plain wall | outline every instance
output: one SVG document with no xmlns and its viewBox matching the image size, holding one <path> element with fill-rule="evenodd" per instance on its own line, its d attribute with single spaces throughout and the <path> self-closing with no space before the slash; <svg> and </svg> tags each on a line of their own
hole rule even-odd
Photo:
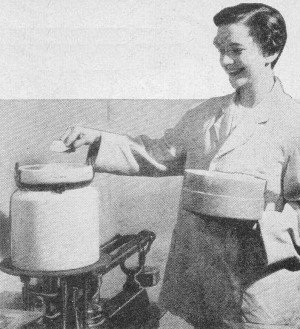
<svg viewBox="0 0 300 329">
<path fill-rule="evenodd" d="M 45 161 L 85 161 L 86 149 L 82 149 L 79 153 L 59 158 L 48 152 L 48 144 L 70 125 L 81 124 L 134 134 L 147 132 L 151 137 L 160 134 L 164 128 L 171 126 L 187 109 L 203 99 L 233 91 L 225 74 L 218 63 L 218 53 L 211 43 L 217 30 L 212 21 L 214 14 L 224 7 L 242 2 L 233 0 L 142 0 L 72 0 L 2 0 L 0 6 L 0 69 L 0 124 L 0 249 L 1 257 L 7 256 L 9 245 L 9 198 L 15 187 L 13 179 L 15 162 L 31 163 Z M 163 265 L 166 258 L 172 226 L 175 220 L 180 178 L 167 178 L 161 179 L 118 177 L 107 175 L 98 175 L 95 182 L 100 189 L 104 215 L 122 232 L 147 228 L 153 228 L 164 235 L 158 235 L 152 259 Z M 288 40 L 285 51 L 276 67 L 276 73 L 284 83 L 285 90 L 295 98 L 300 99 L 300 76 L 298 72 L 300 48 L 299 38 L 300 26 L 300 0 L 265 0 L 264 2 L 279 9 L 286 19 L 288 30 Z M 19 279 L 0 274 L 0 290 L 20 290 Z M 109 99 L 138 99 L 136 100 L 109 100 Z"/>
<path fill-rule="evenodd" d="M 12 192 L 16 189 L 14 179 L 14 169 L 15 163 L 26 164 L 54 162 L 77 162 L 84 163 L 86 159 L 87 147 L 83 147 L 73 154 L 59 154 L 51 152 L 49 148 L 52 141 L 57 138 L 71 125 L 78 123 L 88 126 L 132 135 L 147 134 L 152 137 L 157 137 L 161 135 L 165 128 L 172 127 L 188 109 L 202 102 L 198 100 L 0 100 L 0 107 L 2 126 L 0 132 L 0 230 L 1 234 L 0 245 L 0 260 L 9 255 L 9 202 Z M 151 178 L 141 177 L 125 177 L 106 174 L 96 174 L 93 184 L 97 187 L 100 193 L 100 205 L 102 210 L 99 220 L 99 224 L 101 237 L 105 240 L 117 233 L 137 233 L 144 229 L 153 230 L 157 236 L 147 260 L 148 264 L 157 265 L 163 272 L 168 253 L 172 229 L 175 223 L 182 177 Z M 0 301 L 2 291 L 20 291 L 21 286 L 18 278 L 0 273 Z M 118 272 L 107 275 L 108 281 L 104 290 L 110 294 L 122 287 L 114 282 L 120 278 Z M 153 299 L 157 298 L 159 286 L 152 290 Z"/>
<path fill-rule="evenodd" d="M 79 0 L 68 1 L 60 0 L 2 0 L 0 4 L 0 98 L 52 98 L 95 98 L 100 99 L 143 98 L 203 99 L 230 92 L 231 88 L 227 77 L 219 65 L 218 53 L 212 43 L 217 30 L 212 21 L 213 16 L 224 7 L 244 2 L 240 0 L 90 0 L 83 1 Z M 300 77 L 298 73 L 300 50 L 299 36 L 300 32 L 300 0 L 266 0 L 262 2 L 278 8 L 286 19 L 288 31 L 288 41 L 282 57 L 276 67 L 276 73 L 283 81 L 287 92 L 296 98 L 300 99 Z"/>
</svg>

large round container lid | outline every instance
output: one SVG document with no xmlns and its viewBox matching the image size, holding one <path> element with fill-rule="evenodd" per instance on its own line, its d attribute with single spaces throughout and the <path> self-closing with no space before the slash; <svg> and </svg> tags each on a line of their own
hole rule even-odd
<svg viewBox="0 0 300 329">
<path fill-rule="evenodd" d="M 266 180 L 246 174 L 236 173 L 228 173 L 213 171 L 186 169 L 183 187 L 183 207 L 185 210 L 216 217 L 241 219 L 248 220 L 257 220 L 261 218 L 264 208 L 264 196 L 266 185 Z"/>
<path fill-rule="evenodd" d="M 39 184 L 62 184 L 77 183 L 91 181 L 94 175 L 93 169 L 94 168 L 90 165 L 71 163 L 51 163 L 47 164 L 40 164 L 19 166 L 16 170 L 17 170 L 17 178 L 20 182 L 18 183 L 34 185 Z"/>
</svg>

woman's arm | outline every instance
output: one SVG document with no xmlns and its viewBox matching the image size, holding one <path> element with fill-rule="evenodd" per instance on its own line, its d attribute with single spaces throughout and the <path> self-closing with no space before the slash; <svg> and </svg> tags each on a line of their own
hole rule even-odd
<svg viewBox="0 0 300 329">
<path fill-rule="evenodd" d="M 300 192 L 300 154 L 298 148 L 296 148 L 289 158 L 286 171 L 283 180 L 284 196 L 286 203 L 282 212 L 267 210 L 264 212 L 263 217 L 260 222 L 260 227 L 262 236 L 269 265 L 289 259 L 293 259 L 300 263 Z"/>
<path fill-rule="evenodd" d="M 145 135 L 141 135 L 135 138 L 125 135 L 118 134 L 77 126 L 78 127 L 69 128 L 65 134 L 61 138 L 68 147 L 73 150 L 83 145 L 89 145 L 89 149 L 87 161 L 93 165 L 96 171 L 125 175 L 161 176 L 170 175 L 178 175 L 183 174 L 185 164 L 187 136 L 187 121 L 185 117 L 172 129 L 168 129 L 162 138 L 157 139 L 153 139 Z"/>
<path fill-rule="evenodd" d="M 161 139 L 152 139 L 147 136 L 143 135 L 133 138 L 129 136 L 110 133 L 108 132 L 102 132 L 100 146 L 97 152 L 97 146 L 93 156 L 92 145 L 88 156 L 88 161 L 93 163 L 96 171 L 127 175 L 157 176 L 174 175 L 182 174 L 184 169 L 185 161 L 185 152 L 183 147 L 172 142 L 169 135 L 175 133 L 172 131 L 168 130 Z"/>
</svg>

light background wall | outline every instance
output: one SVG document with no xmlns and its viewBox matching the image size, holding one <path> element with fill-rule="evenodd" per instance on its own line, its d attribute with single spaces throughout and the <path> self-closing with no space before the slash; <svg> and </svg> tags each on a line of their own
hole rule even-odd
<svg viewBox="0 0 300 329">
<path fill-rule="evenodd" d="M 15 163 L 26 164 L 56 162 L 74 162 L 85 163 L 87 147 L 83 147 L 76 152 L 71 154 L 52 153 L 49 149 L 51 142 L 62 134 L 68 126 L 80 122 L 91 127 L 105 129 L 114 132 L 126 133 L 131 135 L 146 134 L 152 137 L 160 137 L 165 128 L 172 127 L 187 110 L 199 104 L 201 100 L 0 100 L 0 109 L 2 124 L 0 133 L 0 261 L 9 255 L 9 238 L 10 230 L 9 207 L 10 196 L 16 188 L 14 180 L 14 169 Z M 154 231 L 157 236 L 147 260 L 148 264 L 157 265 L 163 273 L 169 248 L 172 230 L 175 224 L 181 186 L 182 177 L 151 178 L 147 177 L 125 177 L 106 174 L 96 174 L 93 182 L 94 186 L 98 188 L 100 196 L 99 203 L 102 211 L 99 218 L 100 235 L 103 242 L 117 233 L 125 234 L 138 232 L 145 229 Z M 0 301 L 8 298 L 7 291 L 20 291 L 21 286 L 19 278 L 0 273 Z M 120 275 L 120 271 L 115 271 L 105 276 L 105 283 L 102 292 L 111 295 L 121 289 L 124 278 Z M 157 299 L 160 285 L 151 291 L 153 301 Z"/>
<path fill-rule="evenodd" d="M 236 0 L 85 0 L 2 0 L 0 4 L 0 119 L 1 126 L 0 133 L 0 249 L 1 259 L 7 255 L 8 249 L 7 235 L 9 231 L 9 197 L 15 187 L 13 179 L 13 168 L 16 161 L 27 163 L 46 161 L 85 161 L 85 148 L 71 158 L 57 158 L 48 152 L 48 144 L 70 125 L 78 123 L 131 134 L 146 133 L 153 137 L 161 134 L 164 129 L 173 125 L 184 112 L 204 99 L 233 91 L 218 62 L 218 54 L 211 43 L 217 30 L 212 21 L 213 15 L 225 6 L 237 4 Z M 121 177 L 98 175 L 95 182 L 101 192 L 104 214 L 121 233 L 147 228 L 159 233 L 149 261 L 164 266 L 169 246 L 171 232 L 176 216 L 180 185 L 180 178 L 170 178 L 158 179 Z M 276 73 L 283 81 L 286 91 L 300 100 L 300 76 L 298 72 L 300 51 L 299 35 L 300 29 L 300 0 L 265 0 L 264 2 L 278 8 L 286 18 L 289 35 L 287 46 L 276 68 Z M 0 290 L 20 290 L 18 279 L 0 273 Z"/>
<path fill-rule="evenodd" d="M 183 98 L 196 98 L 201 99 L 230 92 L 231 88 L 218 62 L 218 54 L 212 43 L 216 30 L 212 18 L 222 7 L 240 3 L 240 0 L 87 0 L 2 0 L 0 6 L 0 98 Z M 265 0 L 264 2 L 278 8 L 286 18 L 289 35 L 287 46 L 275 71 L 283 81 L 287 92 L 296 98 L 300 98 L 300 77 L 298 73 L 300 48 L 299 38 L 300 26 L 300 0 Z"/>
</svg>

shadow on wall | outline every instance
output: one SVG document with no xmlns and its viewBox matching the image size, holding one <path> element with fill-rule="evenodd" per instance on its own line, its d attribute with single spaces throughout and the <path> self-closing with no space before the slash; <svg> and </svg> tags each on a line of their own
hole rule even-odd
<svg viewBox="0 0 300 329">
<path fill-rule="evenodd" d="M 0 211 L 0 233 L 1 231 L 0 238 L 0 259 L 2 259 L 9 256 L 10 254 L 10 240 L 11 224 L 10 220 L 4 213 Z"/>
</svg>

